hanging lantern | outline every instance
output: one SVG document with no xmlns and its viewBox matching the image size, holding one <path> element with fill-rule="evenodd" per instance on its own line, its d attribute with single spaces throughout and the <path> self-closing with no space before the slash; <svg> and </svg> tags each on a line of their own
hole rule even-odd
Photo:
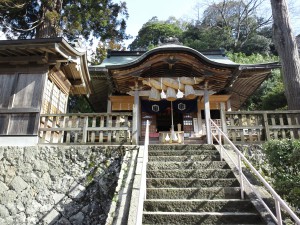
<svg viewBox="0 0 300 225">
<path fill-rule="evenodd" d="M 160 99 L 160 94 L 158 90 L 156 88 L 152 87 L 149 95 L 149 100 L 152 101 L 159 101 Z"/>
<path fill-rule="evenodd" d="M 169 101 L 174 101 L 178 98 L 176 98 L 176 93 L 174 89 L 170 87 L 167 88 L 166 99 Z"/>
<path fill-rule="evenodd" d="M 194 99 L 196 97 L 195 92 L 192 86 L 190 85 L 185 85 L 185 97 L 188 99 Z"/>
</svg>

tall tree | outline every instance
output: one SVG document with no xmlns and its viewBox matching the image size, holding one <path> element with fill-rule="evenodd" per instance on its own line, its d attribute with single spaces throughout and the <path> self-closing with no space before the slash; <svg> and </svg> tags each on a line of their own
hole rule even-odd
<svg viewBox="0 0 300 225">
<path fill-rule="evenodd" d="M 263 27 L 267 25 L 272 21 L 270 16 L 263 17 L 259 16 L 257 12 L 261 9 L 263 4 L 266 0 L 223 0 L 218 3 L 213 3 L 208 6 L 203 15 L 202 26 L 219 28 L 221 30 L 229 30 L 233 38 L 233 43 L 232 48 L 238 50 L 243 47 L 246 42 L 251 38 L 256 35 L 258 30 Z M 255 40 L 255 38 L 251 41 Z"/>
<path fill-rule="evenodd" d="M 229 50 L 233 43 L 233 40 L 230 29 L 223 28 L 221 29 L 217 27 L 208 27 L 202 24 L 201 24 L 195 23 L 197 24 L 192 24 L 188 25 L 186 30 L 183 32 L 182 36 L 182 40 L 184 44 L 185 45 L 195 49 L 199 51 L 203 50 L 212 49 L 218 49 L 221 47 L 226 49 Z"/>
<path fill-rule="evenodd" d="M 2 0 L 0 3 L 0 27 L 2 32 L 6 33 L 7 38 L 11 39 L 17 38 L 21 39 L 32 38 L 40 38 L 61 36 L 66 37 L 70 40 L 77 38 L 81 36 L 88 41 L 92 37 L 102 38 L 104 40 L 112 38 L 119 40 L 126 38 L 125 30 L 126 26 L 126 20 L 128 16 L 127 10 L 125 2 L 115 3 L 111 0 L 25 0 Z"/>
<path fill-rule="evenodd" d="M 135 39 L 129 46 L 130 50 L 138 50 L 136 49 L 148 50 L 154 47 L 159 45 L 159 43 L 164 41 L 165 38 L 172 37 L 180 38 L 180 37 L 182 33 L 181 22 L 172 17 L 165 21 L 159 21 L 157 17 L 154 17 L 151 19 L 143 25 L 141 29 L 139 30 L 138 35 Z"/>
<path fill-rule="evenodd" d="M 300 110 L 300 62 L 299 55 L 295 38 L 293 34 L 292 29 L 290 23 L 289 14 L 286 1 L 284 0 L 271 0 L 272 11 L 273 17 L 273 35 L 275 43 L 279 56 L 281 60 L 283 76 L 283 79 L 285 87 L 285 94 L 287 98 L 288 108 L 292 110 Z"/>
</svg>

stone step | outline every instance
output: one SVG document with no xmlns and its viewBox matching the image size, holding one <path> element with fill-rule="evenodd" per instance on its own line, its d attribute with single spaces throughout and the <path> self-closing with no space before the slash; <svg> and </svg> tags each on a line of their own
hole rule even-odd
<svg viewBox="0 0 300 225">
<path fill-rule="evenodd" d="M 151 161 L 161 161 L 166 162 L 171 161 L 178 162 L 203 161 L 220 161 L 220 156 L 218 155 L 192 155 L 188 156 L 149 156 L 148 160 Z"/>
<path fill-rule="evenodd" d="M 147 181 L 147 187 L 152 188 L 158 188 L 175 187 L 179 188 L 194 187 L 239 187 L 239 183 L 237 179 L 233 178 L 224 179 L 222 178 L 201 179 L 189 178 L 148 178 Z"/>
<path fill-rule="evenodd" d="M 203 178 L 201 179 L 210 178 L 236 178 L 231 170 L 232 169 L 210 169 L 200 170 L 194 169 L 178 170 L 172 169 L 174 170 L 162 170 L 164 171 L 158 170 L 147 170 L 147 178 Z"/>
<path fill-rule="evenodd" d="M 144 211 L 151 212 L 151 211 L 162 212 L 257 212 L 250 200 L 229 199 L 211 200 L 194 199 L 190 200 L 183 200 L 161 199 L 152 199 L 148 200 L 145 200 L 144 205 Z"/>
<path fill-rule="evenodd" d="M 239 187 L 209 187 L 207 188 L 147 188 L 146 198 L 149 199 L 240 199 L 241 195 Z"/>
<path fill-rule="evenodd" d="M 174 150 L 157 150 L 153 151 L 149 151 L 148 154 L 150 156 L 183 156 L 200 155 L 219 155 L 219 152 L 216 150 Z"/>
<path fill-rule="evenodd" d="M 185 169 L 226 169 L 230 168 L 226 162 L 222 161 L 199 161 L 195 162 L 148 162 L 147 169 L 148 170 L 166 170 Z"/>
<path fill-rule="evenodd" d="M 240 224 L 235 224 L 229 223 L 231 224 L 225 224 L 228 225 L 266 225 L 263 223 L 253 224 L 249 224 L 243 223 L 245 224 L 238 223 Z M 143 225 L 165 225 L 167 224 L 163 224 L 151 223 L 143 223 Z M 175 225 L 177 224 L 173 224 L 169 223 L 166 225 Z M 214 224 L 206 224 L 205 222 L 205 225 L 216 225 Z M 197 223 L 196 225 L 198 225 Z"/>
<path fill-rule="evenodd" d="M 155 145 L 149 145 L 148 148 L 149 151 L 162 150 L 216 150 L 216 148 L 214 145 L 206 144 L 191 144 L 187 145 L 181 144 L 183 145 L 165 144 L 159 144 Z"/>
<path fill-rule="evenodd" d="M 225 224 L 228 225 L 265 225 L 265 223 L 257 223 L 253 224 L 245 223 L 235 223 L 237 224 L 229 223 Z M 158 225 L 155 223 L 143 223 L 143 225 Z M 175 223 L 176 224 L 172 223 L 167 223 L 167 225 L 178 225 Z M 215 225 L 213 224 L 204 224 L 207 225 Z M 198 222 L 197 225 L 199 225 Z M 216 222 L 215 224 L 217 224 Z"/>
<path fill-rule="evenodd" d="M 257 213 L 237 212 L 220 212 L 222 213 L 216 212 L 143 212 L 143 224 L 178 224 L 182 225 L 207 224 L 259 224 L 263 223 L 261 217 Z"/>
</svg>

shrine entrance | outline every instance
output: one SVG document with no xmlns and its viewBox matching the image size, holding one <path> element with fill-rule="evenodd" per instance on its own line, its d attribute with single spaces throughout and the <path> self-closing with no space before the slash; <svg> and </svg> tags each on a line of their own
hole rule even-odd
<svg viewBox="0 0 300 225">
<path fill-rule="evenodd" d="M 199 131 L 198 127 L 197 112 L 197 98 L 192 100 L 180 99 L 171 102 L 165 100 L 157 101 L 141 100 L 142 117 L 141 126 L 141 132 L 143 138 L 145 135 L 146 121 L 149 119 L 150 123 L 149 138 L 159 138 L 160 141 L 162 141 L 163 136 L 170 135 L 172 130 L 172 123 L 174 126 L 174 130 L 176 135 L 180 136 L 182 140 L 194 136 Z M 173 117 L 173 123 L 171 122 Z"/>
<path fill-rule="evenodd" d="M 172 123 L 172 121 L 171 108 L 169 107 L 164 110 L 164 111 L 157 114 L 156 116 L 157 132 L 164 131 L 170 131 Z M 178 125 L 179 123 L 182 128 L 183 122 L 183 114 L 176 111 L 173 112 L 173 116 L 174 130 L 177 131 L 178 131 Z"/>
</svg>

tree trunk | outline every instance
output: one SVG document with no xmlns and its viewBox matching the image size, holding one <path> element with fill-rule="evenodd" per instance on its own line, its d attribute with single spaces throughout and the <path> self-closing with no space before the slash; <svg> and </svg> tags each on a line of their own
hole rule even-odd
<svg viewBox="0 0 300 225">
<path fill-rule="evenodd" d="M 279 54 L 281 60 L 283 76 L 283 79 L 285 87 L 285 94 L 287 99 L 288 105 L 289 110 L 300 110 L 300 61 L 295 36 L 293 35 L 288 12 L 286 0 L 269 0 L 271 1 L 273 20 L 273 34 L 275 45 Z"/>
<path fill-rule="evenodd" d="M 53 0 L 49 2 L 42 5 L 42 19 L 41 17 L 42 22 L 40 26 L 38 28 L 37 26 L 36 38 L 50 38 L 59 36 L 59 30 L 60 26 L 59 25 L 60 15 L 62 8 L 62 0 Z"/>
</svg>

